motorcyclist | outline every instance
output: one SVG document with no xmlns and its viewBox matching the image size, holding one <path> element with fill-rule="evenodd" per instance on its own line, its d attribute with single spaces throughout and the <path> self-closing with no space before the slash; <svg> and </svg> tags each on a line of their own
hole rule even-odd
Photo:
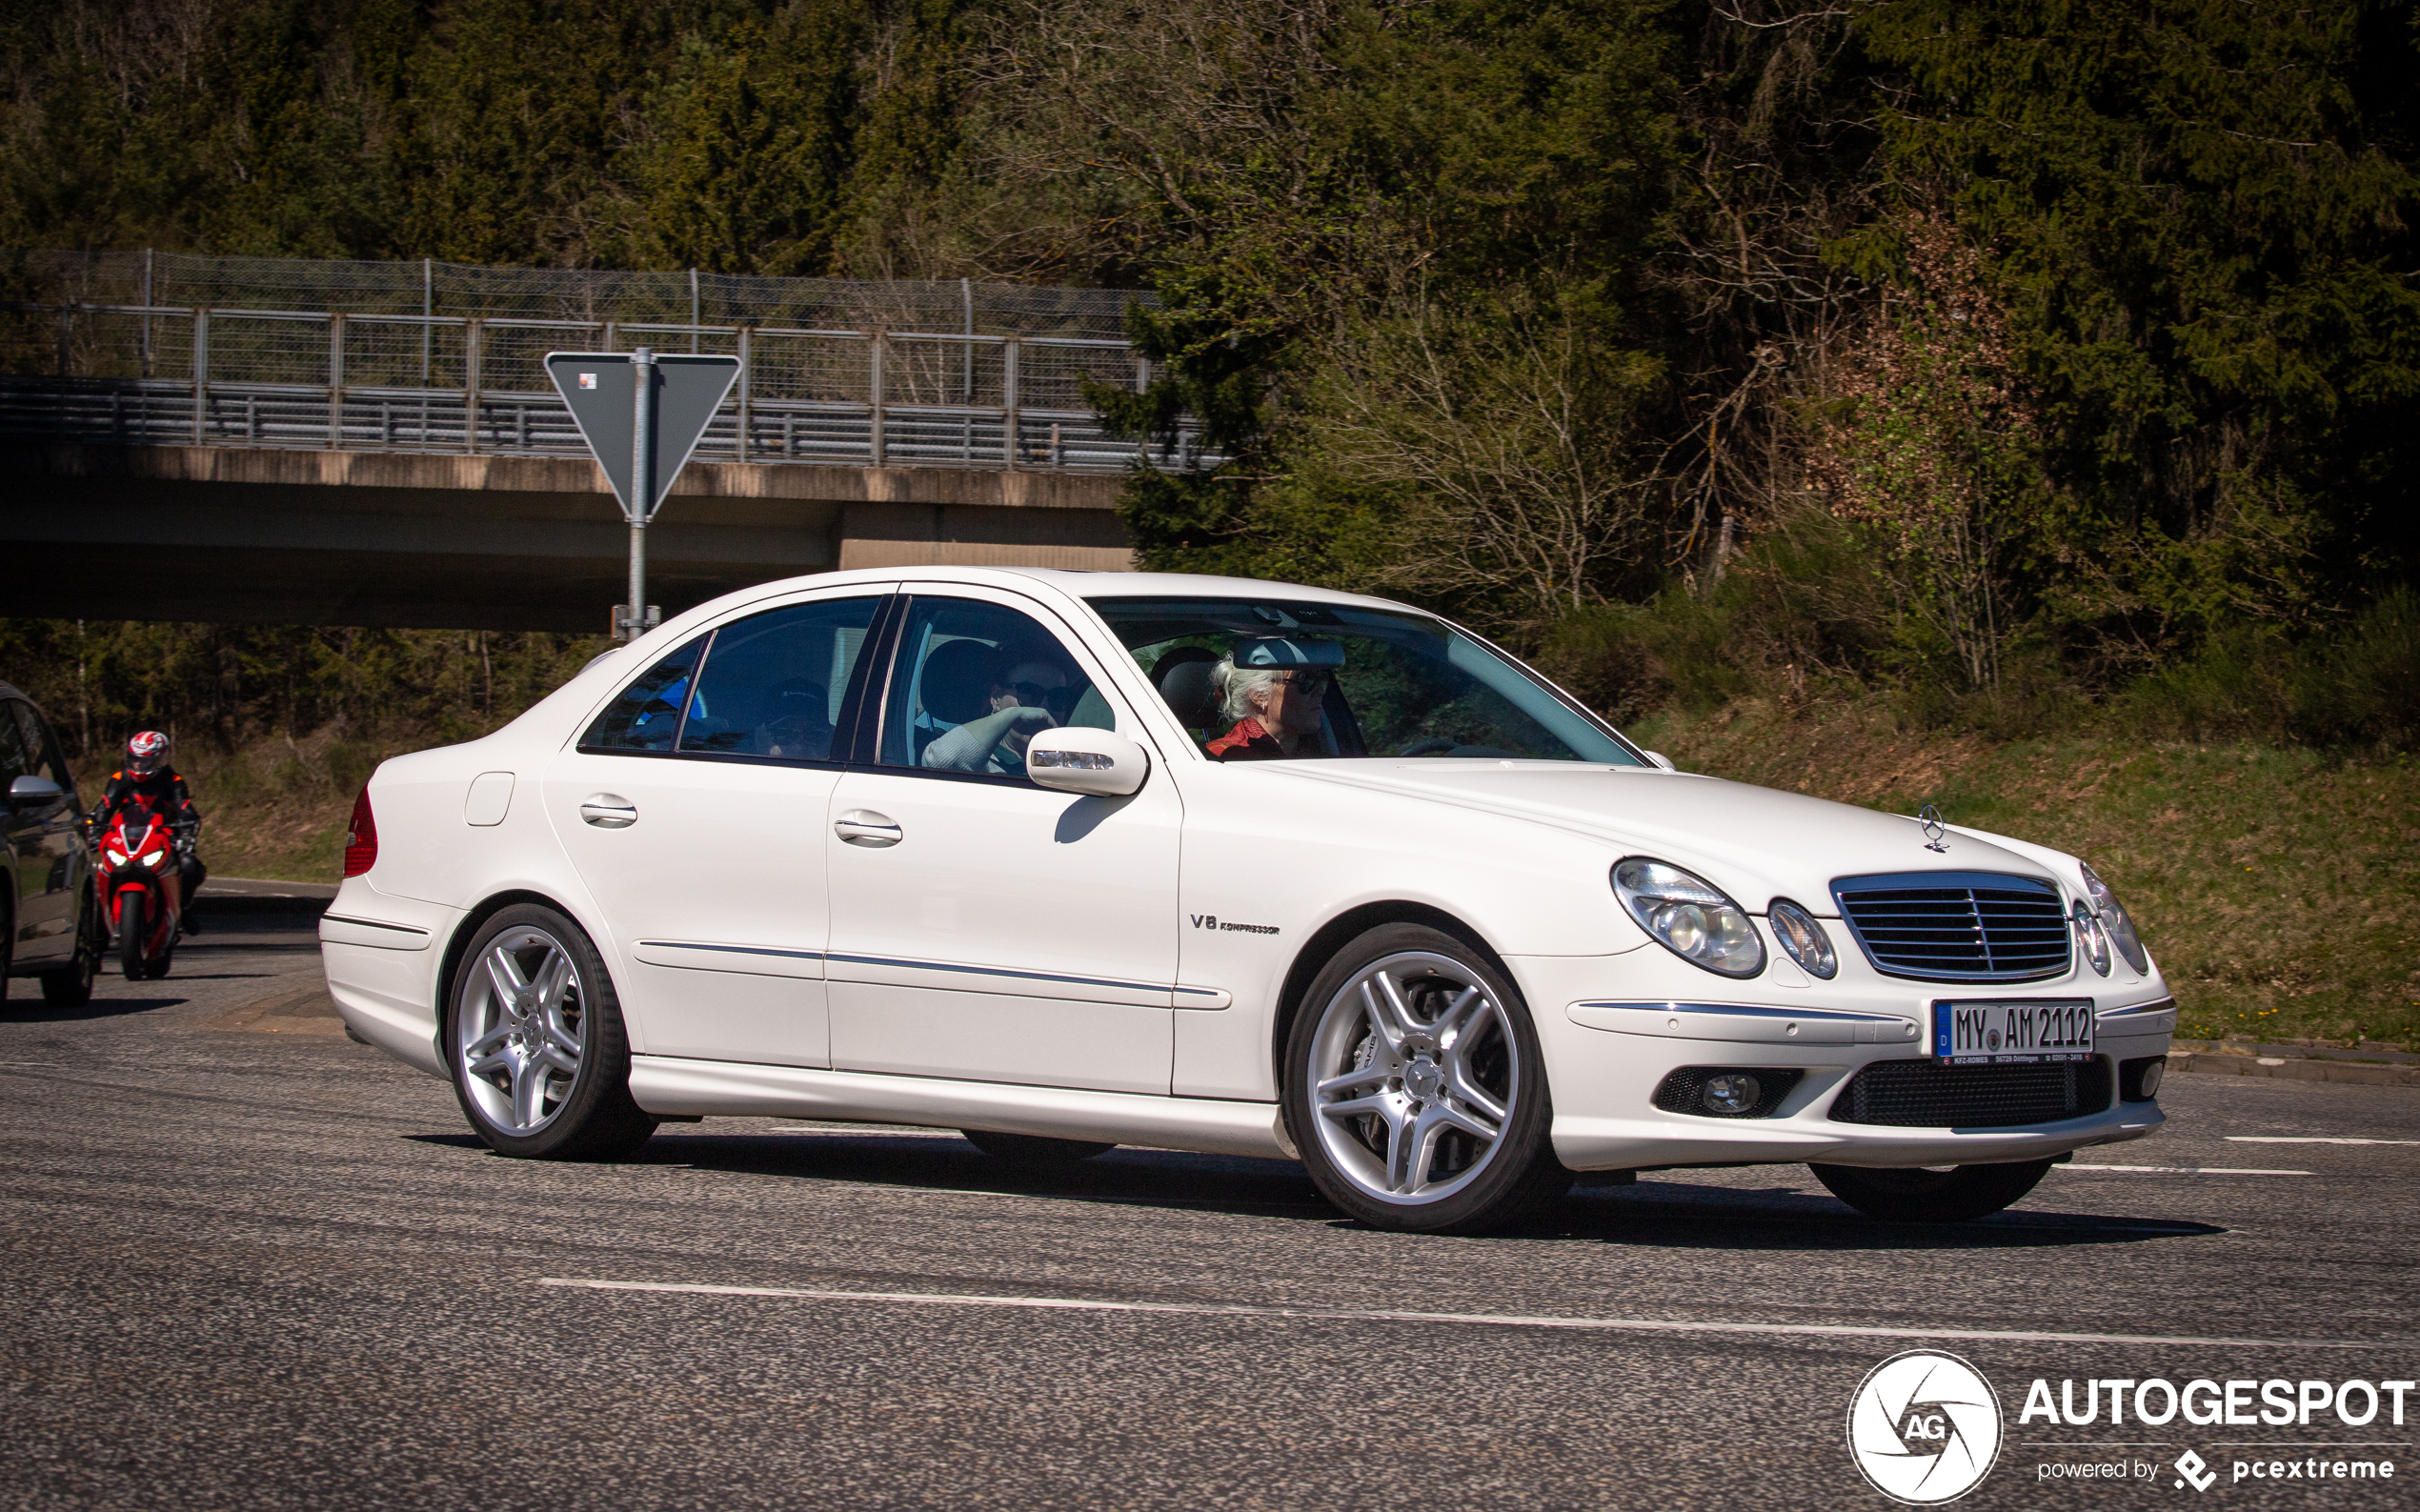
<svg viewBox="0 0 2420 1512">
<path fill-rule="evenodd" d="M 171 737 L 158 731 L 141 731 L 128 738 L 122 768 L 111 774 L 103 796 L 87 818 L 88 833 L 99 834 L 129 807 L 164 816 L 171 829 L 179 862 L 182 896 L 180 911 L 181 934 L 200 933 L 192 902 L 209 873 L 194 853 L 202 816 L 193 804 L 186 781 L 171 763 Z"/>
</svg>

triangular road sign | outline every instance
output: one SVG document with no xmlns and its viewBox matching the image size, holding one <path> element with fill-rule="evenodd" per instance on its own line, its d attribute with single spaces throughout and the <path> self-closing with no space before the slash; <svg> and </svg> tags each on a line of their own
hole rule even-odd
<svg viewBox="0 0 2420 1512">
<path fill-rule="evenodd" d="M 653 376 L 654 417 L 650 452 L 652 486 L 641 500 L 632 479 L 636 469 L 637 397 L 633 375 L 640 370 L 630 353 L 555 353 L 546 355 L 544 364 L 629 519 L 641 524 L 652 517 L 738 376 L 739 359 L 731 355 L 657 354 L 646 369 Z"/>
</svg>

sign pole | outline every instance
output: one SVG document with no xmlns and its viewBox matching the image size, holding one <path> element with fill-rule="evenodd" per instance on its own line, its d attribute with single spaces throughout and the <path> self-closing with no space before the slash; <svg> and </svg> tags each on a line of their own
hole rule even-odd
<svg viewBox="0 0 2420 1512">
<path fill-rule="evenodd" d="M 655 365 L 653 349 L 642 345 L 632 352 L 635 412 L 632 500 L 627 514 L 630 526 L 628 617 L 622 627 L 624 640 L 635 640 L 650 628 L 646 605 L 646 530 L 655 494 L 654 465 L 655 405 Z"/>
</svg>

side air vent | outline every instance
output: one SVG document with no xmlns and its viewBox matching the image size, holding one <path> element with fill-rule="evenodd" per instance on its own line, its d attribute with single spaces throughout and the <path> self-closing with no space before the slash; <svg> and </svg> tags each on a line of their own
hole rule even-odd
<svg viewBox="0 0 2420 1512">
<path fill-rule="evenodd" d="M 1832 883 L 1834 897 L 1855 938 L 1878 972 L 1919 980 L 1967 982 L 2033 980 L 2064 976 L 2069 969 L 2071 942 L 2069 923 L 2057 888 L 2047 881 L 2015 875 L 1954 872 L 1936 872 L 1842 877 Z"/>
</svg>

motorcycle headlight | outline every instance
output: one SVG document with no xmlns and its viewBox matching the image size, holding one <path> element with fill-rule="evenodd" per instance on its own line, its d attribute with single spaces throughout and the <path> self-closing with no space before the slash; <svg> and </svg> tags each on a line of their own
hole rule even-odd
<svg viewBox="0 0 2420 1512">
<path fill-rule="evenodd" d="M 2149 970 L 2148 957 L 2129 916 L 2107 886 L 2088 865 L 2081 865 L 2081 874 L 2094 909 L 2120 955 L 2138 975 L 2148 975 Z"/>
<path fill-rule="evenodd" d="M 141 858 L 144 865 L 155 868 L 160 864 L 165 853 L 156 849 L 145 854 Z"/>
<path fill-rule="evenodd" d="M 1826 931 L 1809 912 L 1790 900 L 1777 899 L 1769 906 L 1767 917 L 1774 934 L 1786 955 L 1811 976 L 1823 979 L 1833 978 L 1837 970 L 1837 957 Z"/>
<path fill-rule="evenodd" d="M 2081 900 L 2072 909 L 2071 923 L 2077 945 L 2097 974 L 2107 978 L 2110 969 L 2110 950 L 2109 937 L 2101 921 Z"/>
<path fill-rule="evenodd" d="M 1755 977 L 1765 965 L 1765 948 L 1747 915 L 1725 895 L 1699 877 L 1668 863 L 1637 857 L 1622 860 L 1612 870 L 1612 885 L 1626 909 L 1648 934 L 1668 949 L 1704 969 L 1727 978 Z"/>
</svg>

